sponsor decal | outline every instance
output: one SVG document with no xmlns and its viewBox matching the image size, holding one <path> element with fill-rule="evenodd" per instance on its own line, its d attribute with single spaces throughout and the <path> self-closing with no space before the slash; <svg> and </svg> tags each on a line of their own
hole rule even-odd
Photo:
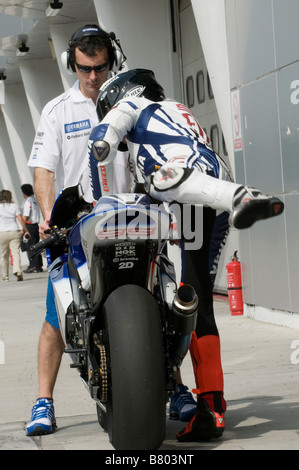
<svg viewBox="0 0 299 470">
<path fill-rule="evenodd" d="M 100 178 L 102 183 L 102 187 L 103 191 L 108 192 L 109 192 L 109 187 L 107 178 L 107 174 L 106 167 L 102 165 L 99 166 Z"/>
<path fill-rule="evenodd" d="M 68 123 L 64 125 L 65 131 L 66 134 L 74 132 L 82 131 L 83 130 L 89 129 L 91 128 L 91 124 L 89 119 L 86 119 L 86 120 L 70 123 Z"/>
<path fill-rule="evenodd" d="M 203 207 L 197 204 L 193 212 L 191 204 L 182 204 L 184 205 L 172 204 L 166 212 L 164 205 L 151 204 L 147 208 L 133 207 L 124 209 L 121 205 L 117 210 L 115 206 L 105 206 L 105 211 L 100 215 L 99 220 L 95 226 L 95 235 L 98 240 L 113 239 L 123 240 L 126 239 L 130 241 L 138 239 L 166 240 L 172 240 L 176 243 L 179 239 L 184 239 L 185 248 L 189 250 L 196 250 L 201 248 L 203 240 Z M 128 245 L 125 250 L 121 247 L 115 254 L 114 262 L 123 261 L 134 261 L 135 253 L 132 245 Z M 133 257 L 128 259 L 123 258 L 128 256 Z"/>
<path fill-rule="evenodd" d="M 234 150 L 235 152 L 244 150 L 243 149 L 243 144 L 242 133 L 241 122 L 240 99 L 240 94 L 239 90 L 237 90 L 231 93 L 232 114 L 233 130 Z"/>
<path fill-rule="evenodd" d="M 128 91 L 124 96 L 124 98 L 140 96 L 144 90 L 146 88 L 143 86 L 139 86 L 141 85 L 137 86 Z"/>
</svg>

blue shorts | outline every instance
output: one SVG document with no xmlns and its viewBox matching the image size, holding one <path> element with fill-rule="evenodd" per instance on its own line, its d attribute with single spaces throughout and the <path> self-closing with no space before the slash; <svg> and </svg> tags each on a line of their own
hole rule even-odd
<svg viewBox="0 0 299 470">
<path fill-rule="evenodd" d="M 60 329 L 59 324 L 58 315 L 55 303 L 55 299 L 53 287 L 50 276 L 49 275 L 48 282 L 47 296 L 46 303 L 46 321 L 51 324 L 51 325 L 57 329 Z"/>
</svg>

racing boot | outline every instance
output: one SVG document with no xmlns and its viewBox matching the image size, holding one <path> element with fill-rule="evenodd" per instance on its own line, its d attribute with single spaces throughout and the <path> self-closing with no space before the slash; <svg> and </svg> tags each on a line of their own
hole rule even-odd
<svg viewBox="0 0 299 470">
<path fill-rule="evenodd" d="M 176 434 L 177 440 L 180 442 L 189 442 L 209 440 L 209 439 L 221 437 L 225 429 L 224 413 L 226 409 L 226 404 L 222 392 L 210 392 L 198 396 L 197 405 L 197 410 L 194 416 L 184 429 Z"/>
<path fill-rule="evenodd" d="M 36 402 L 32 409 L 32 414 L 30 422 L 26 425 L 26 436 L 33 436 L 49 434 L 55 431 L 56 427 L 55 413 L 52 399 L 43 398 L 39 398 Z"/>
<path fill-rule="evenodd" d="M 243 229 L 251 227 L 256 221 L 276 216 L 282 213 L 284 209 L 284 205 L 281 200 L 273 196 L 269 196 L 260 192 L 259 190 L 246 186 L 242 186 L 237 189 L 233 199 L 233 208 L 229 218 L 230 225 L 238 229 Z"/>
</svg>

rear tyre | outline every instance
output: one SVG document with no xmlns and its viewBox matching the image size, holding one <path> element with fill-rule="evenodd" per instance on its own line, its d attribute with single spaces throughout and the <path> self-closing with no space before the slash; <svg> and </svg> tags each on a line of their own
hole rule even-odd
<svg viewBox="0 0 299 470">
<path fill-rule="evenodd" d="M 99 424 L 106 433 L 108 431 L 107 416 L 107 412 L 104 411 L 100 406 L 101 405 L 96 404 L 97 413 L 98 421 Z"/>
<path fill-rule="evenodd" d="M 153 296 L 145 289 L 136 285 L 124 285 L 112 292 L 105 302 L 104 309 L 105 332 L 104 337 L 108 369 L 108 375 L 109 389 L 107 407 L 107 424 L 110 440 L 114 448 L 118 450 L 141 450 L 158 449 L 163 441 L 165 434 L 165 373 L 162 334 L 159 309 Z"/>
</svg>

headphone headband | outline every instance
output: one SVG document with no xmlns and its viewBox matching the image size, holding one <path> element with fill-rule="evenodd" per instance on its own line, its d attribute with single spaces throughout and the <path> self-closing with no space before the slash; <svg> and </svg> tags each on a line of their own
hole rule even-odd
<svg viewBox="0 0 299 470">
<path fill-rule="evenodd" d="M 72 42 L 77 40 L 83 37 L 91 36 L 96 37 L 106 38 L 109 39 L 109 37 L 108 33 L 103 30 L 95 25 L 88 25 L 81 28 L 77 31 L 74 34 L 69 42 L 70 46 Z"/>
<path fill-rule="evenodd" d="M 107 41 L 107 48 L 109 57 L 110 69 L 111 71 L 116 73 L 123 68 L 123 62 L 125 62 L 126 58 L 123 52 L 119 41 L 113 32 L 108 33 L 96 25 L 86 25 L 79 29 L 74 33 L 69 42 L 69 49 L 61 54 L 61 59 L 63 64 L 66 68 L 71 74 L 75 72 L 74 55 L 74 46 L 76 47 L 75 43 L 82 38 L 87 37 L 96 37 L 104 39 Z"/>
</svg>

